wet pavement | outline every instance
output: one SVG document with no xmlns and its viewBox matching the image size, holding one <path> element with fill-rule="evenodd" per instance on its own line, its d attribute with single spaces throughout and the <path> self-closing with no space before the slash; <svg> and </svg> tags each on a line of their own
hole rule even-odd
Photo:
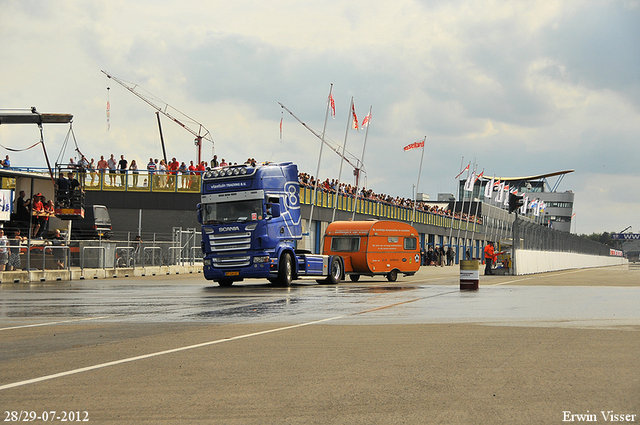
<svg viewBox="0 0 640 425">
<path fill-rule="evenodd" d="M 640 326 L 640 270 L 622 270 L 624 287 L 597 277 L 588 281 L 594 270 L 572 271 L 523 277 L 482 277 L 480 291 L 460 291 L 458 270 L 451 268 L 434 270 L 429 268 L 412 277 L 401 278 L 392 284 L 380 278 L 364 278 L 358 283 L 349 282 L 334 286 L 317 285 L 312 281 L 301 281 L 288 288 L 280 288 L 261 281 L 242 282 L 227 289 L 203 279 L 201 275 L 164 276 L 93 281 L 78 281 L 50 284 L 0 284 L 0 323 L 2 328 L 77 321 L 150 323 L 175 322 L 231 323 L 301 323 L 330 318 L 337 324 L 370 324 L 459 323 L 470 322 L 512 325 L 605 327 L 634 324 Z M 547 286 L 551 277 L 557 282 L 577 277 L 587 286 L 561 285 Z"/>
<path fill-rule="evenodd" d="M 77 412 L 92 423 L 155 424 L 195 423 L 254 424 L 351 424 L 376 423 L 437 424 L 447 423 L 502 424 L 563 423 L 565 412 L 576 413 L 611 411 L 640 418 L 640 337 L 640 270 L 623 267 L 567 271 L 528 276 L 481 276 L 479 291 L 460 291 L 458 268 L 425 268 L 411 278 L 401 277 L 394 284 L 378 277 L 328 287 L 305 281 L 283 289 L 255 280 L 224 289 L 196 274 L 30 284 L 0 284 L 0 402 L 6 419 L 32 413 L 41 424 L 45 412 L 54 412 L 61 422 L 64 412 Z"/>
</svg>

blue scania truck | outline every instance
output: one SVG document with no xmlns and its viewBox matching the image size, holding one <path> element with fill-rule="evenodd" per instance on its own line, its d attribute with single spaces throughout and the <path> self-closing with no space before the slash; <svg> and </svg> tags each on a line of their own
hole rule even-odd
<svg viewBox="0 0 640 425">
<path fill-rule="evenodd" d="M 344 277 L 344 260 L 339 256 L 314 254 L 296 249 L 297 242 L 302 239 L 301 216 L 297 165 L 287 162 L 253 166 L 247 165 L 229 166 L 206 171 L 202 177 L 201 202 L 198 206 L 198 220 L 202 227 L 203 272 L 206 279 L 215 281 L 221 286 L 229 286 L 246 278 L 262 278 L 280 286 L 290 286 L 293 280 L 304 277 L 315 278 L 319 283 L 336 284 Z"/>
</svg>

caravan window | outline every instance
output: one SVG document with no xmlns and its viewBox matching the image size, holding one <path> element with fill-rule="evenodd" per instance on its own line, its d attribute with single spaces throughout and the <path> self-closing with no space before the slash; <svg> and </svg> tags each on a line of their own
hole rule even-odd
<svg viewBox="0 0 640 425">
<path fill-rule="evenodd" d="M 404 238 L 404 249 L 407 250 L 416 250 L 417 248 L 417 238 Z"/>
<path fill-rule="evenodd" d="M 331 250 L 334 252 L 358 252 L 360 243 L 360 237 L 333 237 L 331 243 Z"/>
</svg>

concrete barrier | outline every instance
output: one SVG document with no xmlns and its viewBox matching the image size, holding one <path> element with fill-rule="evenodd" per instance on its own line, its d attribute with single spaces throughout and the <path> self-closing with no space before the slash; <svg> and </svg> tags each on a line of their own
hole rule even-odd
<svg viewBox="0 0 640 425">
<path fill-rule="evenodd" d="M 28 283 L 83 280 L 123 278 L 162 275 L 202 273 L 202 264 L 197 265 L 144 267 L 129 268 L 87 268 L 81 269 L 73 266 L 70 270 L 32 270 L 31 272 L 23 271 L 10 271 L 0 272 L 0 284 L 16 283 Z"/>
<path fill-rule="evenodd" d="M 624 264 L 628 261 L 624 257 L 606 256 L 600 256 L 563 252 L 534 251 L 528 250 L 516 250 L 515 275 L 521 275 L 572 269 L 579 269 L 596 267 L 611 266 Z"/>
</svg>

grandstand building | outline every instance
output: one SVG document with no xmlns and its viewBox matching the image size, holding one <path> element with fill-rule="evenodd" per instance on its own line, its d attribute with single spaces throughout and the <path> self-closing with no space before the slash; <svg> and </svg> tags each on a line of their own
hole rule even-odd
<svg viewBox="0 0 640 425">
<path fill-rule="evenodd" d="M 573 172 L 575 170 L 568 170 L 551 173 L 525 177 L 495 177 L 495 181 L 503 182 L 509 185 L 510 190 L 517 189 L 519 195 L 525 195 L 531 202 L 536 199 L 543 202 L 545 206 L 543 210 L 533 209 L 528 209 L 525 216 L 538 223 L 561 231 L 570 232 L 573 213 L 574 193 L 570 191 L 558 192 L 557 189 L 566 174 Z M 486 205 L 508 210 L 508 203 L 496 201 L 497 190 L 495 186 L 491 197 L 484 197 L 486 185 L 491 183 L 491 179 L 481 178 L 473 185 L 473 191 L 464 190 L 466 179 L 460 181 L 459 198 L 465 202 L 481 202 Z M 558 178 L 552 186 L 548 179 L 556 176 Z"/>
</svg>

